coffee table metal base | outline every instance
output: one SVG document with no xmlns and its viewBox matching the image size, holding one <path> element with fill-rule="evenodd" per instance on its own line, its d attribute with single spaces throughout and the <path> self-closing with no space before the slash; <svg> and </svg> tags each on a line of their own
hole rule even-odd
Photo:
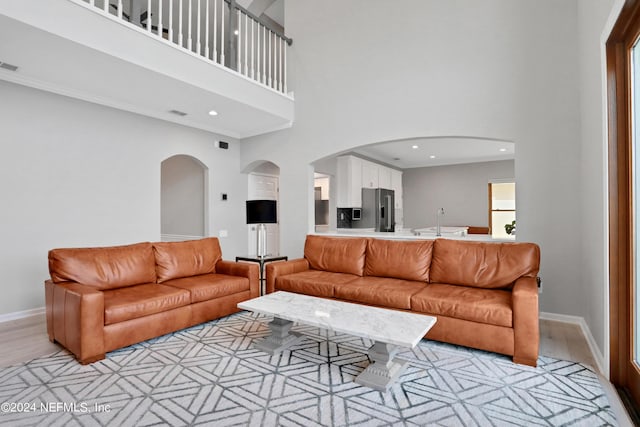
<svg viewBox="0 0 640 427">
<path fill-rule="evenodd" d="M 368 354 L 372 362 L 366 369 L 355 378 L 354 382 L 359 384 L 379 391 L 386 392 L 401 375 L 408 366 L 408 362 L 395 359 L 399 347 L 393 345 L 376 341 L 373 346 L 369 348 Z"/>
<path fill-rule="evenodd" d="M 296 332 L 289 332 L 294 322 L 275 317 L 269 324 L 269 327 L 271 331 L 270 335 L 259 341 L 254 344 L 255 347 L 272 355 L 282 351 L 295 344 L 302 339 L 302 335 Z"/>
<path fill-rule="evenodd" d="M 395 359 L 398 350 L 398 346 L 377 341 L 368 349 L 368 355 L 372 362 L 366 369 L 355 378 L 354 382 L 367 387 L 380 391 L 386 392 L 400 376 L 408 366 L 408 362 Z M 291 346 L 299 342 L 304 336 L 299 333 L 290 331 L 294 322 L 275 317 L 269 324 L 271 334 L 260 341 L 254 343 L 255 347 L 272 355 L 285 350 Z"/>
</svg>

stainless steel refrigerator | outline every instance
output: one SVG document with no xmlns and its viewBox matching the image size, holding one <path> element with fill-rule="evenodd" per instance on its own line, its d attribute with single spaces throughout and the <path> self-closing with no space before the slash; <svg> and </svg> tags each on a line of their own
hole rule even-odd
<svg viewBox="0 0 640 427">
<path fill-rule="evenodd" d="M 362 188 L 362 218 L 356 228 L 373 228 L 379 232 L 394 232 L 395 228 L 394 208 L 395 206 L 393 190 L 379 188 L 377 189 L 372 189 Z"/>
</svg>

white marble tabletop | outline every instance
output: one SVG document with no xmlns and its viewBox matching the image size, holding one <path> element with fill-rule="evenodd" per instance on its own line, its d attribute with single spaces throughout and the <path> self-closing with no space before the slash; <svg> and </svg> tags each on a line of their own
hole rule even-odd
<svg viewBox="0 0 640 427">
<path fill-rule="evenodd" d="M 436 322 L 436 318 L 431 316 L 411 313 L 394 310 L 349 303 L 287 292 L 281 291 L 239 303 L 238 308 L 283 319 L 319 327 L 337 332 L 345 333 L 381 342 L 399 346 L 413 348 L 417 344 Z"/>
</svg>

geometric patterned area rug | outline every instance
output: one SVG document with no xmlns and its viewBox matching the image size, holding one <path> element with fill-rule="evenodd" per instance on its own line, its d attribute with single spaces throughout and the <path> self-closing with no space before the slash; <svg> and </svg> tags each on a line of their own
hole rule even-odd
<svg viewBox="0 0 640 427">
<path fill-rule="evenodd" d="M 540 356 L 537 368 L 513 364 L 509 357 L 447 344 L 424 340 L 414 349 L 401 352 L 399 356 L 411 365 L 389 392 L 383 393 L 355 384 L 353 380 L 369 363 L 366 351 L 372 344 L 369 340 L 299 325 L 293 327 L 306 337 L 289 350 L 273 356 L 253 348 L 252 341 L 268 334 L 268 317 L 242 312 L 109 353 L 105 360 L 86 366 L 81 365 L 66 351 L 0 370 L 0 424 L 13 426 L 24 425 L 116 426 L 201 425 L 224 426 L 427 426 L 585 426 L 616 425 L 616 419 L 597 377 L 587 366 L 576 363 Z"/>
</svg>

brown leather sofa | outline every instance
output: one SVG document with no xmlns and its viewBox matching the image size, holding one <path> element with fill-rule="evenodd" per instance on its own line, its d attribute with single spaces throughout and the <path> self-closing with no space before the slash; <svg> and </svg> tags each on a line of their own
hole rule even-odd
<svg viewBox="0 0 640 427">
<path fill-rule="evenodd" d="M 398 241 L 370 238 L 346 238 L 309 235 L 305 241 L 304 258 L 266 265 L 267 293 L 279 290 L 427 314 L 437 317 L 436 325 L 427 333 L 426 338 L 480 349 L 512 356 L 515 363 L 537 366 L 539 342 L 537 274 L 539 270 L 540 250 L 534 243 L 493 243 L 443 239 Z"/>
<path fill-rule="evenodd" d="M 257 264 L 239 263 L 222 260 L 218 238 L 206 238 L 200 240 L 180 242 L 141 243 L 124 246 L 50 250 L 48 257 L 51 279 L 45 282 L 47 327 L 49 339 L 67 348 L 83 365 L 103 359 L 107 352 L 187 327 L 238 312 L 237 303 L 259 296 L 259 273 Z"/>
</svg>

